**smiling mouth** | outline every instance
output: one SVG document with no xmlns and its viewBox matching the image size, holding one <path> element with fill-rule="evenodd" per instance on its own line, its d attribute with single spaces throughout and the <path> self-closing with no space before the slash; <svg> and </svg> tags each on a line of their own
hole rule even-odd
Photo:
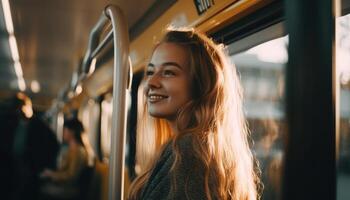
<svg viewBox="0 0 350 200">
<path fill-rule="evenodd" d="M 151 94 L 149 95 L 148 96 L 148 100 L 150 103 L 154 103 L 159 102 L 169 97 L 164 95 Z"/>
</svg>

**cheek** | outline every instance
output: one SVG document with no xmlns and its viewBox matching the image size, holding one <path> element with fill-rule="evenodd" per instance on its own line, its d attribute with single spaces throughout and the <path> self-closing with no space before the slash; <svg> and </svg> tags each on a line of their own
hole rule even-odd
<svg viewBox="0 0 350 200">
<path fill-rule="evenodd" d="M 185 82 L 177 82 L 178 86 L 176 90 L 175 98 L 176 98 L 182 102 L 180 103 L 186 103 L 192 99 L 191 89 L 189 84 Z"/>
<path fill-rule="evenodd" d="M 149 80 L 145 79 L 140 83 L 138 90 L 143 92 L 143 94 L 146 94 L 149 89 L 148 85 L 148 81 Z"/>
<path fill-rule="evenodd" d="M 193 93 L 192 95 L 193 89 L 192 82 L 190 78 L 187 78 L 184 82 L 184 92 L 186 95 L 188 99 L 192 99 L 193 97 Z"/>
</svg>

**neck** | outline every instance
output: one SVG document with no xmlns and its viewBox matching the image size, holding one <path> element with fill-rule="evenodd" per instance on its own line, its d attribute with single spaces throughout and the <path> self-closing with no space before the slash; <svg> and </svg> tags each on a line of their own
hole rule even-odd
<svg viewBox="0 0 350 200">
<path fill-rule="evenodd" d="M 177 127 L 177 123 L 176 120 L 168 120 L 169 126 L 171 130 L 171 131 L 174 135 L 178 135 L 179 131 Z"/>
</svg>

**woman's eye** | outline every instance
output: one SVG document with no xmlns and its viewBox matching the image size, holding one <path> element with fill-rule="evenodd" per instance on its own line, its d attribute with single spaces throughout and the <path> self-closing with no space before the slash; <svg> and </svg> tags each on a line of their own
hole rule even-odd
<svg viewBox="0 0 350 200">
<path fill-rule="evenodd" d="M 175 74 L 173 71 L 169 70 L 164 70 L 163 74 L 166 76 L 174 76 Z"/>
<path fill-rule="evenodd" d="M 151 70 L 147 70 L 146 72 L 146 76 L 150 76 L 154 74 L 155 73 Z"/>
</svg>

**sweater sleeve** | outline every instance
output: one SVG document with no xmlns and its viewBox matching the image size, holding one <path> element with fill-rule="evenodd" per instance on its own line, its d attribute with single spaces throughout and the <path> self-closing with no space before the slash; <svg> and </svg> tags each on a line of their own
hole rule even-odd
<svg viewBox="0 0 350 200">
<path fill-rule="evenodd" d="M 76 148 L 70 148 L 68 151 L 67 166 L 63 169 L 56 171 L 52 172 L 51 177 L 53 181 L 58 182 L 72 182 L 76 181 L 77 177 L 79 177 L 80 173 L 82 170 L 86 165 L 86 153 L 85 153 L 83 148 L 78 147 Z"/>
<path fill-rule="evenodd" d="M 148 182 L 145 187 L 142 199 L 149 200 L 193 200 L 202 200 L 207 199 L 206 196 L 204 186 L 204 170 L 203 166 L 193 154 L 193 151 L 191 151 L 191 142 L 187 139 L 182 139 L 179 143 L 181 157 L 182 157 L 180 164 L 176 170 L 170 173 L 170 170 L 174 161 L 175 156 L 170 144 L 167 150 L 169 153 L 165 152 L 164 155 L 167 157 L 162 156 L 153 171 Z"/>
</svg>

